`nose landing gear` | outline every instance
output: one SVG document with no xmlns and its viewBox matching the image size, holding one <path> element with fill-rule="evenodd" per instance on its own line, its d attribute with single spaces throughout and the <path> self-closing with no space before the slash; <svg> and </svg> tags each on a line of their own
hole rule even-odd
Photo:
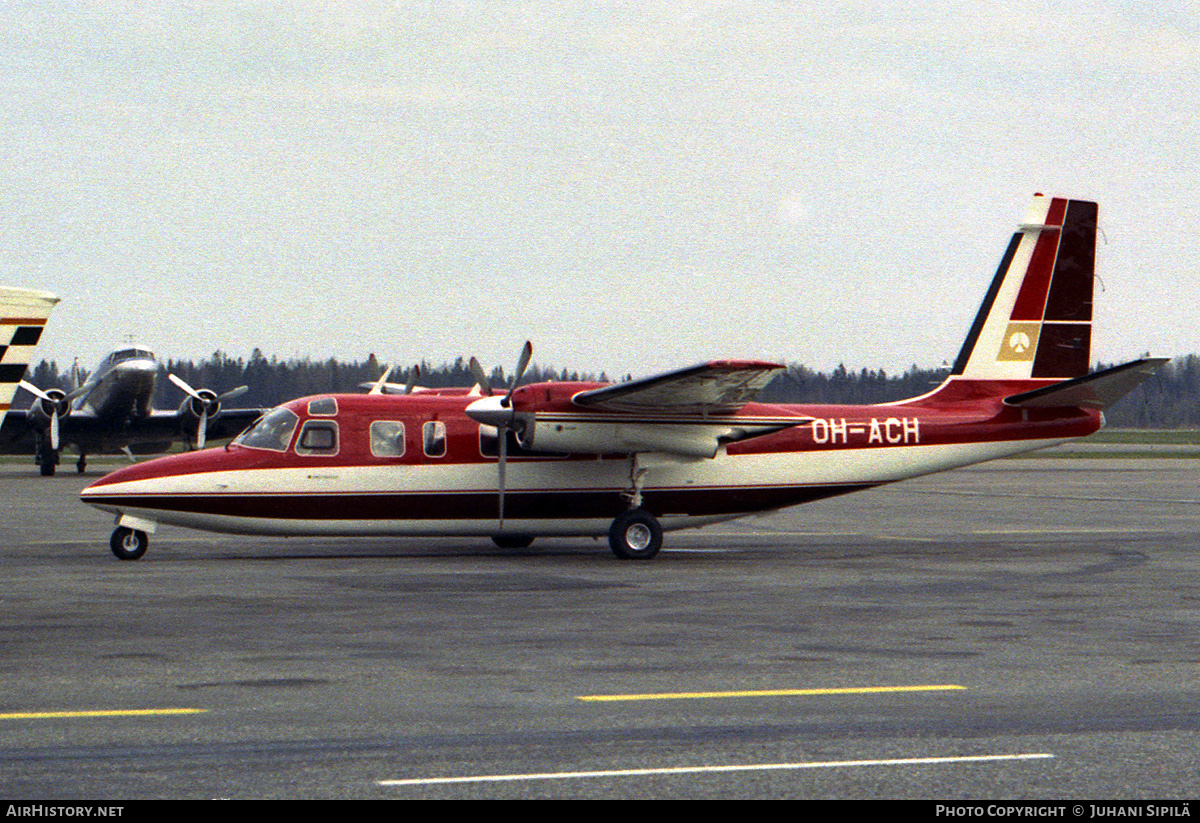
<svg viewBox="0 0 1200 823">
<path fill-rule="evenodd" d="M 110 540 L 110 547 L 114 555 L 121 560 L 137 560 L 144 555 L 148 547 L 148 537 L 145 532 L 131 529 L 123 526 L 115 529 Z"/>
</svg>

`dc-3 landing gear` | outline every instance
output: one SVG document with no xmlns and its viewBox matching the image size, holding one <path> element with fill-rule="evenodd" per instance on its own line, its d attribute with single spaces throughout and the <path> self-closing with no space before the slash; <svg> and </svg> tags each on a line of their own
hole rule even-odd
<svg viewBox="0 0 1200 823">
<path fill-rule="evenodd" d="M 662 546 L 663 530 L 656 517 L 642 507 L 642 488 L 650 467 L 641 463 L 636 453 L 631 459 L 630 472 L 631 490 L 623 495 L 629 500 L 630 508 L 615 518 L 609 529 L 609 540 L 611 549 L 618 558 L 628 560 L 649 560 L 656 556 Z"/>
<path fill-rule="evenodd" d="M 137 560 L 144 555 L 148 547 L 148 537 L 145 532 L 122 526 L 115 529 L 110 539 L 110 547 L 114 555 L 120 560 Z"/>
<path fill-rule="evenodd" d="M 49 442 L 39 441 L 35 450 L 35 461 L 38 465 L 40 470 L 40 474 L 47 477 L 54 476 L 57 466 L 60 461 L 59 450 L 51 447 Z"/>
</svg>

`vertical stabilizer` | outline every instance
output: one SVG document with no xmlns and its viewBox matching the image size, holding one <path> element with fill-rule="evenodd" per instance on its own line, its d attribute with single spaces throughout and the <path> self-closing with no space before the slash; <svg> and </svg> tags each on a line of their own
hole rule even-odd
<svg viewBox="0 0 1200 823">
<path fill-rule="evenodd" d="M 996 275 L 951 373 L 965 379 L 1066 379 L 1084 376 L 1089 370 L 1097 212 L 1096 202 L 1037 196 L 1009 244 Z"/>
<path fill-rule="evenodd" d="M 0 287 L 0 423 L 2 423 L 33 354 L 51 310 L 60 301 L 56 296 L 42 292 L 4 287 Z"/>
</svg>

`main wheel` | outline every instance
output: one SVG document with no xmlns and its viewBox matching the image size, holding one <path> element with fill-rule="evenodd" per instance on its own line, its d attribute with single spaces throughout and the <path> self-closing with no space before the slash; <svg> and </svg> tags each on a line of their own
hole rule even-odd
<svg viewBox="0 0 1200 823">
<path fill-rule="evenodd" d="M 148 537 L 145 532 L 133 530 L 126 527 L 118 527 L 112 534 L 110 541 L 111 550 L 116 557 L 122 560 L 136 560 L 144 555 L 148 547 Z"/>
<path fill-rule="evenodd" d="M 652 559 L 662 547 L 662 528 L 656 518 L 645 510 L 640 508 L 627 511 L 615 518 L 609 530 L 609 542 L 613 552 L 619 559 Z"/>
<path fill-rule="evenodd" d="M 532 544 L 534 537 L 530 535 L 510 534 L 502 534 L 491 537 L 493 541 L 499 548 L 506 549 L 523 549 L 527 548 Z"/>
</svg>

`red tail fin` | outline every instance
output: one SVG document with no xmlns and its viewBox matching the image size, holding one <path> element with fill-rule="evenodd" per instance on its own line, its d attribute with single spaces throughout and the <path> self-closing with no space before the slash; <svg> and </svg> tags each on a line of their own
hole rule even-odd
<svg viewBox="0 0 1200 823">
<path fill-rule="evenodd" d="M 971 379 L 1007 380 L 1035 378 L 1066 379 L 1083 376 L 1089 370 L 1097 212 L 1096 202 L 1037 196 L 1011 241 L 951 374 Z"/>
</svg>

